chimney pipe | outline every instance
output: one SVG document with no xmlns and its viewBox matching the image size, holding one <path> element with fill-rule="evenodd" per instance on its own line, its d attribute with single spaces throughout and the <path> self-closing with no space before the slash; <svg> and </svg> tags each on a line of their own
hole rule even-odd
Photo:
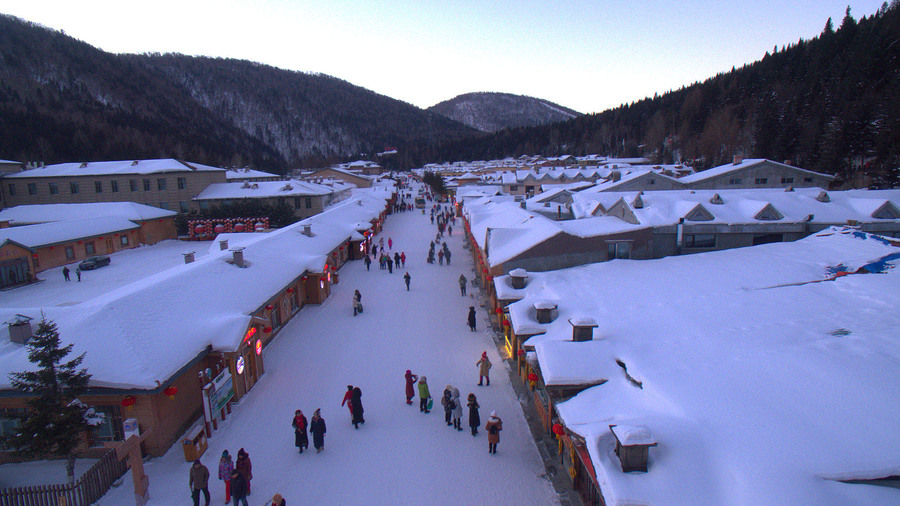
<svg viewBox="0 0 900 506">
<path fill-rule="evenodd" d="M 195 258 L 195 252 L 191 251 L 193 252 L 187 252 L 183 253 L 184 257 L 184 263 L 187 264 L 194 262 Z"/>
<path fill-rule="evenodd" d="M 243 248 L 235 248 L 231 250 L 233 254 L 233 264 L 239 267 L 245 267 L 243 253 Z"/>
<path fill-rule="evenodd" d="M 228 241 L 227 239 L 223 239 L 219 241 L 220 249 L 220 251 L 228 249 Z"/>
</svg>

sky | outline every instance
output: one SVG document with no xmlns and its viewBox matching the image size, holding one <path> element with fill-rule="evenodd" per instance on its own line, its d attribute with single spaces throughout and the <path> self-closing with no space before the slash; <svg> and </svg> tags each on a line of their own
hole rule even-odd
<svg viewBox="0 0 900 506">
<path fill-rule="evenodd" d="M 209 0 L 137 2 L 90 0 L 79 2 L 52 0 L 0 0 L 0 11 L 58 30 L 112 53 L 167 52 L 251 60 L 285 69 L 326 74 L 424 108 L 464 93 L 483 91 L 505 92 L 542 98 L 584 113 L 597 112 L 688 85 L 762 58 L 768 50 L 818 36 L 830 16 L 837 29 L 848 5 L 855 19 L 873 14 L 884 3 L 880 0 L 756 0 L 748 3 L 699 0 L 587 1 L 583 0 L 490 2 L 415 0 L 376 1 L 366 0 L 253 0 Z"/>
</svg>

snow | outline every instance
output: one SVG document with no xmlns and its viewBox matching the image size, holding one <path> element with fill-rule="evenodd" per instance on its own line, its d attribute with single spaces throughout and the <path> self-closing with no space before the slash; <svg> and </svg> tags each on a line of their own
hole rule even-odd
<svg viewBox="0 0 900 506">
<path fill-rule="evenodd" d="M 34 224 L 78 219 L 99 218 L 111 216 L 119 216 L 137 222 L 175 216 L 176 212 L 132 202 L 104 202 L 102 203 L 43 204 L 37 205 L 20 205 L 0 210 L 0 222 L 9 221 L 11 226 Z"/>
<path fill-rule="evenodd" d="M 140 229 L 139 225 L 123 217 L 110 216 L 102 217 L 44 223 L 25 226 L 0 229 L 0 245 L 8 241 L 32 249 L 49 245 L 69 242 L 88 237 Z"/>
<path fill-rule="evenodd" d="M 584 438 L 607 504 L 898 504 L 900 491 L 883 487 L 840 483 L 834 479 L 868 479 L 896 475 L 900 462 L 900 441 L 896 436 L 896 420 L 900 419 L 896 385 L 900 383 L 900 345 L 895 330 L 900 327 L 900 274 L 896 248 L 868 233 L 834 227 L 799 241 L 644 261 L 619 260 L 549 272 L 530 272 L 528 284 L 508 308 L 513 327 L 539 325 L 544 332 L 529 338 L 524 345 L 534 347 L 546 385 L 583 384 L 586 388 L 556 408 L 566 427 Z M 648 473 L 622 473 L 609 428 L 611 424 L 645 426 L 659 445 L 651 449 Z M 570 318 L 589 315 L 597 321 L 593 342 L 573 342 Z M 558 301 L 558 315 L 550 324 L 536 324 L 531 306 L 542 299 Z M 893 267 L 882 274 L 854 274 L 833 278 L 835 269 L 850 272 L 885 257 Z M 505 286 L 509 276 L 498 276 L 494 285 Z"/>
<path fill-rule="evenodd" d="M 436 229 L 420 211 L 388 216 L 381 237 L 393 239 L 394 249 L 407 253 L 407 269 L 380 271 L 375 263 L 368 273 L 360 260 L 348 263 L 339 271 L 340 280 L 322 306 L 306 305 L 264 350 L 265 374 L 216 431 L 202 460 L 211 472 L 211 504 L 222 504 L 225 488 L 215 477 L 218 458 L 226 448 L 232 455 L 244 447 L 254 463 L 251 504 L 262 504 L 278 491 L 292 504 L 552 504 L 557 502 L 514 391 L 507 375 L 508 367 L 499 355 L 486 321 L 487 314 L 475 296 L 460 297 L 457 280 L 461 272 L 472 278 L 473 263 L 463 249 L 461 231 L 446 239 L 454 254 L 452 267 L 425 264 L 428 244 Z M 403 373 L 408 369 L 428 377 L 432 395 L 439 395 L 446 383 L 459 387 L 462 397 L 473 391 L 479 398 L 482 427 L 493 409 L 505 422 L 497 455 L 488 455 L 484 429 L 474 438 L 467 429 L 458 433 L 445 425 L 439 409 L 426 415 L 405 404 Z M 189 464 L 184 461 L 181 447 L 176 443 L 165 456 L 144 463 L 150 485 L 150 505 L 186 504 Z M 324 453 L 297 453 L 290 424 L 295 409 L 302 409 L 308 418 L 319 407 L 328 425 Z M 366 423 L 356 430 L 349 423 L 349 412 L 339 404 L 348 383 L 362 387 Z M 9 483 L 42 469 L 63 468 L 61 461 L 28 466 L 0 465 L 0 481 Z M 132 480 L 127 474 L 122 485 L 113 489 L 99 502 L 100 506 L 133 504 Z M 478 371 L 475 363 L 485 350 L 493 364 L 490 387 L 476 387 Z M 353 318 L 349 302 L 354 288 L 362 291 L 365 314 Z M 478 308 L 478 332 L 470 332 L 465 321 L 469 305 Z M 44 286 L 61 291 L 82 289 L 72 284 L 60 287 L 62 276 Z M 181 249 L 206 250 L 203 243 L 168 250 L 180 260 Z M 406 270 L 412 276 L 411 291 L 406 292 L 402 277 Z M 95 271 L 99 274 L 123 261 L 115 255 L 111 266 Z M 218 262 L 212 253 L 205 262 Z M 325 230 L 313 223 L 316 234 Z"/>
<path fill-rule="evenodd" d="M 656 444 L 649 430 L 645 426 L 623 425 L 614 425 L 609 428 L 623 446 L 642 445 L 649 445 Z"/>
<path fill-rule="evenodd" d="M 136 160 L 89 162 L 81 163 L 77 162 L 48 165 L 44 167 L 26 170 L 5 176 L 7 178 L 55 177 L 122 174 L 149 174 L 171 172 L 182 172 L 194 170 L 205 171 L 224 171 L 225 169 L 171 159 L 154 159 L 150 160 Z"/>
</svg>

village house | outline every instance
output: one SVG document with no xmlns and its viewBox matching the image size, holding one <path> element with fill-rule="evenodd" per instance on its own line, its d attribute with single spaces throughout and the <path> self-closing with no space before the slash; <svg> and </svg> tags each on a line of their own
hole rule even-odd
<svg viewBox="0 0 900 506">
<path fill-rule="evenodd" d="M 309 171 L 304 171 L 297 176 L 304 181 L 317 183 L 330 180 L 341 181 L 359 188 L 368 188 L 372 187 L 377 178 L 373 175 L 355 172 L 343 168 L 333 167 Z"/>
<path fill-rule="evenodd" d="M 302 219 L 321 213 L 329 205 L 346 199 L 351 195 L 352 186 L 338 182 L 328 185 L 293 179 L 270 181 L 218 183 L 210 184 L 193 199 L 193 204 L 201 212 L 247 199 L 262 202 L 271 206 L 286 205 L 292 208 L 296 217 Z"/>
</svg>

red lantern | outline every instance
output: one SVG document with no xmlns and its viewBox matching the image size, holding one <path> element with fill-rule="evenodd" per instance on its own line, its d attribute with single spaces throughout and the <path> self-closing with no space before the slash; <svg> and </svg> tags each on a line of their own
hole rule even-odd
<svg viewBox="0 0 900 506">
<path fill-rule="evenodd" d="M 245 228 L 245 226 L 244 224 L 239 222 L 240 223 L 235 224 L 233 228 L 235 232 L 243 232 Z"/>
<path fill-rule="evenodd" d="M 121 402 L 122 406 L 127 407 L 125 408 L 130 409 L 136 402 L 136 398 L 133 396 L 128 396 L 121 400 Z"/>
<path fill-rule="evenodd" d="M 486 268 L 482 269 L 482 273 L 485 275 L 487 275 L 489 271 L 487 270 L 489 269 Z"/>
<path fill-rule="evenodd" d="M 491 278 L 493 277 L 489 275 L 486 277 L 486 281 L 491 282 L 493 278 Z"/>
<path fill-rule="evenodd" d="M 170 399 L 174 398 L 178 391 L 177 387 L 173 386 L 170 386 L 165 389 L 164 389 L 163 393 Z"/>
<path fill-rule="evenodd" d="M 498 314 L 499 315 L 503 313 L 503 309 L 498 307 L 495 311 L 497 315 Z"/>
<path fill-rule="evenodd" d="M 214 226 L 214 231 L 216 234 L 220 234 L 224 232 L 226 228 L 223 224 L 218 224 Z"/>
<path fill-rule="evenodd" d="M 519 357 L 524 357 L 526 354 L 525 350 L 523 349 L 519 349 L 517 353 Z"/>
<path fill-rule="evenodd" d="M 510 321 L 508 319 L 504 319 L 503 321 L 503 325 L 505 326 L 509 326 L 510 325 Z"/>
<path fill-rule="evenodd" d="M 288 288 L 287 291 L 287 293 L 293 293 L 294 291 L 294 289 L 292 288 Z"/>
<path fill-rule="evenodd" d="M 265 308 L 267 310 L 272 310 L 273 308 L 273 306 L 271 305 L 266 305 Z"/>
<path fill-rule="evenodd" d="M 264 327 L 263 331 L 266 333 L 271 333 L 272 331 L 272 327 L 266 326 L 268 327 Z"/>
<path fill-rule="evenodd" d="M 528 380 L 532 382 L 536 382 L 538 380 L 538 376 L 533 372 L 532 372 L 528 374 Z"/>
<path fill-rule="evenodd" d="M 557 423 L 553 425 L 552 429 L 553 433 L 559 436 L 561 436 L 565 434 L 565 430 L 564 430 L 563 426 Z"/>
<path fill-rule="evenodd" d="M 205 231 L 205 227 L 202 225 L 197 225 L 194 229 L 194 233 L 199 235 L 204 233 Z"/>
</svg>

